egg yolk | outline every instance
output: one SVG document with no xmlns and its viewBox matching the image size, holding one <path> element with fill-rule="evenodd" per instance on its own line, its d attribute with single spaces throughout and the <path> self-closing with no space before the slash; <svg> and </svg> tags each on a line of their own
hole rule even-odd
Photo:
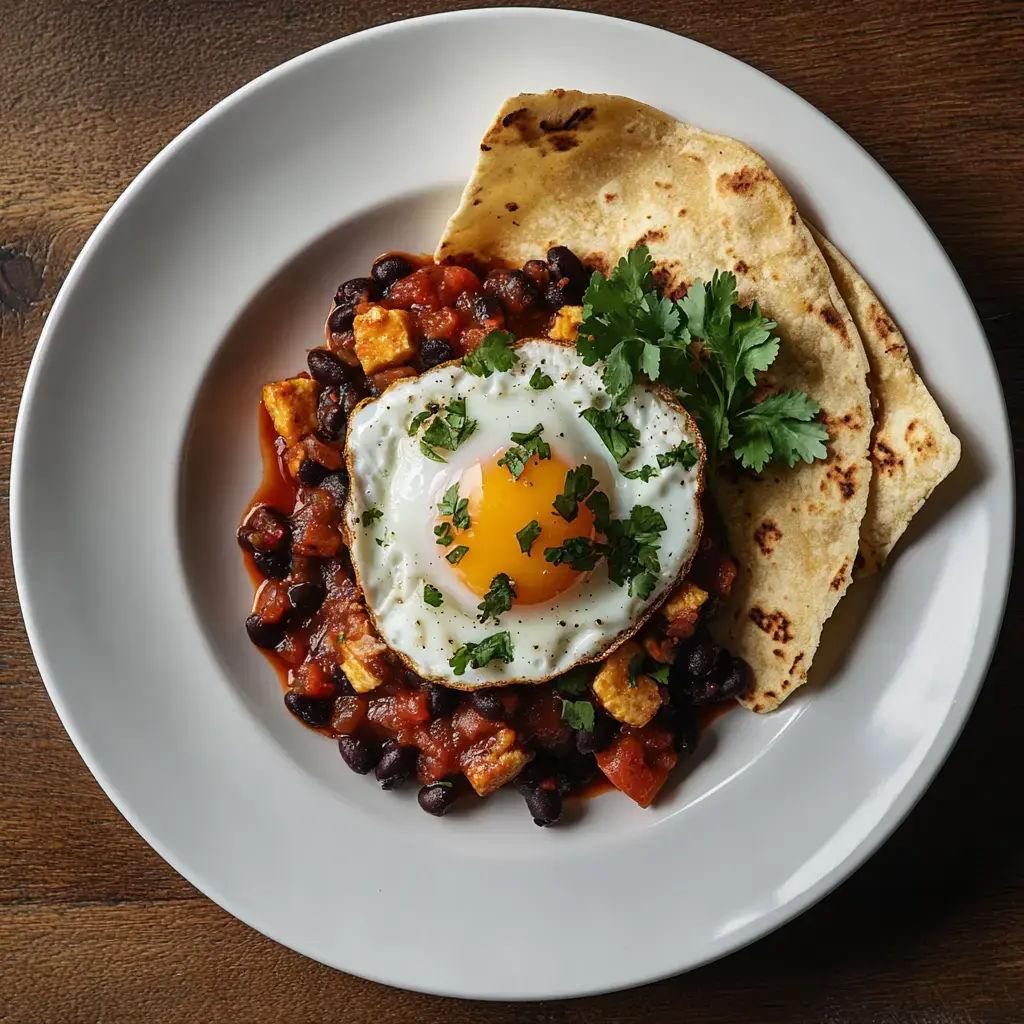
<svg viewBox="0 0 1024 1024">
<path fill-rule="evenodd" d="M 459 497 L 468 499 L 470 529 L 458 531 L 455 543 L 470 548 L 453 570 L 468 588 L 481 597 L 486 594 L 494 577 L 503 572 L 512 579 L 516 593 L 516 604 L 523 605 L 549 601 L 575 584 L 581 574 L 566 564 L 554 566 L 544 558 L 544 548 L 559 546 L 570 537 L 594 537 L 594 516 L 584 503 L 579 504 L 577 517 L 569 523 L 553 509 L 554 498 L 563 491 L 567 472 L 573 468 L 555 456 L 545 460 L 531 457 L 519 479 L 515 479 L 507 468 L 496 463 L 503 453 L 498 453 L 490 463 L 478 463 L 464 470 L 458 485 Z M 540 531 L 528 554 L 522 552 L 516 534 L 534 520 L 540 525 Z"/>
</svg>

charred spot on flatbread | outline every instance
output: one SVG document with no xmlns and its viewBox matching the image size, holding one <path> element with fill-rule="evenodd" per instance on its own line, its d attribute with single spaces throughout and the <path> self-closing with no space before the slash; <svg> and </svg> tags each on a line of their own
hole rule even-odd
<svg viewBox="0 0 1024 1024">
<path fill-rule="evenodd" d="M 833 577 L 830 583 L 831 590 L 840 590 L 843 586 L 847 579 L 850 561 L 845 559 L 840 568 Z"/>
<path fill-rule="evenodd" d="M 835 485 L 843 501 L 848 501 L 854 498 L 857 493 L 857 467 L 854 463 L 844 468 L 834 462 L 828 469 L 825 479 L 821 481 L 820 488 L 823 494 L 829 492 L 829 482 Z"/>
<path fill-rule="evenodd" d="M 653 228 L 648 230 L 636 241 L 635 246 L 648 245 L 653 242 L 664 242 L 667 238 L 666 230 Z"/>
<path fill-rule="evenodd" d="M 875 441 L 871 453 L 872 462 L 878 471 L 887 475 L 891 475 L 904 466 L 904 460 L 880 435 Z"/>
<path fill-rule="evenodd" d="M 576 109 L 560 122 L 554 122 L 544 119 L 540 120 L 540 128 L 546 132 L 566 132 L 574 129 L 580 124 L 590 118 L 594 111 L 593 106 L 585 106 Z"/>
<path fill-rule="evenodd" d="M 719 175 L 716 183 L 719 191 L 725 193 L 731 192 L 737 195 L 748 195 L 753 192 L 756 186 L 767 179 L 765 168 L 756 168 L 749 166 L 745 166 L 734 172 L 730 173 L 726 172 Z"/>
<path fill-rule="evenodd" d="M 749 612 L 749 619 L 759 628 L 766 633 L 777 643 L 785 644 L 791 642 L 795 636 L 790 618 L 780 609 L 770 613 L 755 605 Z"/>
<path fill-rule="evenodd" d="M 934 435 L 916 419 L 912 419 L 907 425 L 905 433 L 905 439 L 908 446 L 918 459 L 933 457 L 937 451 L 937 445 Z"/>
<path fill-rule="evenodd" d="M 776 543 L 782 539 L 782 533 L 775 521 L 769 518 L 765 518 L 755 531 L 754 538 L 762 554 L 769 558 L 773 553 Z"/>
</svg>

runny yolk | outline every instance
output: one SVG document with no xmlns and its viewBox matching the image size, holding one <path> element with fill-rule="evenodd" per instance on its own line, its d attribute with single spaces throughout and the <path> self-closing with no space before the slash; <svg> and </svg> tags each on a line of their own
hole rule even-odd
<svg viewBox="0 0 1024 1024">
<path fill-rule="evenodd" d="M 545 460 L 532 456 L 517 481 L 505 466 L 496 464 L 503 453 L 497 453 L 492 461 L 475 464 L 464 471 L 458 483 L 458 497 L 468 499 L 469 529 L 457 532 L 455 543 L 470 548 L 454 570 L 468 588 L 481 597 L 486 594 L 494 577 L 503 572 L 513 580 L 518 605 L 549 601 L 579 580 L 580 573 L 565 564 L 554 566 L 544 558 L 544 548 L 560 546 L 568 537 L 594 537 L 594 516 L 584 503 L 579 504 L 577 517 L 569 523 L 553 509 L 554 498 L 563 491 L 567 472 L 573 468 L 555 456 Z M 521 551 L 516 533 L 535 519 L 542 529 L 527 555 Z"/>
</svg>

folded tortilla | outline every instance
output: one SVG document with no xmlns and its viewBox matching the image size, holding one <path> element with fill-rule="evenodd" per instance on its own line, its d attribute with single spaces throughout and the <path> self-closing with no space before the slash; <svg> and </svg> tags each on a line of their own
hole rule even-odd
<svg viewBox="0 0 1024 1024">
<path fill-rule="evenodd" d="M 962 447 L 913 365 L 906 341 L 879 299 L 841 252 L 809 224 L 812 235 L 824 255 L 832 275 L 861 335 L 869 362 L 874 421 L 871 455 L 873 467 L 866 514 L 861 527 L 860 560 L 855 575 L 866 575 L 881 567 L 912 519 L 935 488 L 957 465 Z"/>
<path fill-rule="evenodd" d="M 733 469 L 719 474 L 715 495 L 740 572 L 732 593 L 711 623 L 715 637 L 752 666 L 756 684 L 743 703 L 758 711 L 770 711 L 806 680 L 823 626 L 850 583 L 869 497 L 872 414 L 867 358 L 861 338 L 826 261 L 786 189 L 759 155 L 740 142 L 684 124 L 653 108 L 626 98 L 558 90 L 542 95 L 523 95 L 507 100 L 483 139 L 476 168 L 438 246 L 437 258 L 451 262 L 471 258 L 507 260 L 517 264 L 540 256 L 552 245 L 567 245 L 593 267 L 606 271 L 631 248 L 646 243 L 657 264 L 656 276 L 668 296 L 679 297 L 695 278 L 708 279 L 717 268 L 736 273 L 741 303 L 758 300 L 765 315 L 776 321 L 783 345 L 765 383 L 779 390 L 803 390 L 819 402 L 830 435 L 827 460 L 790 468 L 770 466 L 760 475 Z"/>
</svg>

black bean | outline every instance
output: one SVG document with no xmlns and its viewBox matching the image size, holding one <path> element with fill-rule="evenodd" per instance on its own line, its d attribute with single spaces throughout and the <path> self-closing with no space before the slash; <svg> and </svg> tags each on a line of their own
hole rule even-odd
<svg viewBox="0 0 1024 1024">
<path fill-rule="evenodd" d="M 708 678 L 694 681 L 682 691 L 684 697 L 693 705 L 700 705 L 718 702 L 740 695 L 749 688 L 750 676 L 749 666 L 741 659 L 734 659 L 726 654 L 719 662 L 718 666 Z"/>
<path fill-rule="evenodd" d="M 334 684 L 337 696 L 341 696 L 350 697 L 357 696 L 357 692 L 352 686 L 348 678 L 340 664 L 336 663 L 331 665 L 330 674 L 331 681 Z"/>
<path fill-rule="evenodd" d="M 571 285 L 579 289 L 580 298 L 590 275 L 579 259 L 570 249 L 564 246 L 556 246 L 548 250 L 546 256 L 552 279 L 568 279 Z"/>
<path fill-rule="evenodd" d="M 355 407 L 368 394 L 368 382 L 365 378 L 360 382 L 350 380 L 336 387 L 338 401 L 341 405 L 347 417 Z"/>
<path fill-rule="evenodd" d="M 533 817 L 534 823 L 540 826 L 549 826 L 558 821 L 561 816 L 563 804 L 562 798 L 557 789 L 540 786 L 529 790 L 524 794 L 527 807 Z"/>
<path fill-rule="evenodd" d="M 381 288 L 385 288 L 394 282 L 413 273 L 414 268 L 410 262 L 401 256 L 393 255 L 386 255 L 375 261 L 371 269 L 371 275 Z"/>
<path fill-rule="evenodd" d="M 559 282 L 552 282 L 544 289 L 544 301 L 547 306 L 553 310 L 557 310 L 566 305 L 573 305 L 578 304 L 576 299 L 572 295 L 568 288 Z"/>
<path fill-rule="evenodd" d="M 584 754 L 575 749 L 571 750 L 557 758 L 554 779 L 560 794 L 565 795 L 577 790 L 593 779 L 598 770 L 595 758 L 589 754 Z"/>
<path fill-rule="evenodd" d="M 469 694 L 468 699 L 471 706 L 478 714 L 487 719 L 494 721 L 504 721 L 505 713 L 504 706 L 498 694 L 492 690 L 476 690 Z"/>
<path fill-rule="evenodd" d="M 268 623 L 263 621 L 258 614 L 250 614 L 245 621 L 245 627 L 249 638 L 254 645 L 262 649 L 273 649 L 284 639 L 284 626 L 280 623 Z"/>
<path fill-rule="evenodd" d="M 339 336 L 352 330 L 354 319 L 356 315 L 355 306 L 349 303 L 343 303 L 335 306 L 328 319 L 328 326 L 332 336 Z"/>
<path fill-rule="evenodd" d="M 329 494 L 335 503 L 336 508 L 340 509 L 345 504 L 348 495 L 349 485 L 347 470 L 340 469 L 326 475 L 320 485 L 321 489 Z"/>
<path fill-rule="evenodd" d="M 699 741 L 699 720 L 694 708 L 677 703 L 663 705 L 654 721 L 657 726 L 674 734 L 674 748 L 681 757 L 689 756 L 695 750 Z"/>
<path fill-rule="evenodd" d="M 347 417 L 343 408 L 337 400 L 338 393 L 331 389 L 325 389 L 321 394 L 318 402 L 317 417 L 319 431 L 325 440 L 330 441 L 338 440 L 343 433 Z"/>
<path fill-rule="evenodd" d="M 253 560 L 257 569 L 264 578 L 280 580 L 286 578 L 291 569 L 292 560 L 290 553 L 287 549 L 270 552 L 253 551 Z"/>
<path fill-rule="evenodd" d="M 318 381 L 327 385 L 338 385 L 344 383 L 349 379 L 351 371 L 333 352 L 324 348 L 314 348 L 309 351 L 307 357 L 307 363 L 311 376 Z"/>
<path fill-rule="evenodd" d="M 297 472 L 297 479 L 302 486 L 311 488 L 319 485 L 325 478 L 328 474 L 328 470 L 323 466 L 312 459 L 307 457 L 302 459 Z"/>
<path fill-rule="evenodd" d="M 375 743 L 349 735 L 341 735 L 338 741 L 339 752 L 347 765 L 352 771 L 362 775 L 368 774 L 376 765 L 380 756 L 380 749 Z"/>
<path fill-rule="evenodd" d="M 323 603 L 326 592 L 322 584 L 314 582 L 299 582 L 288 587 L 287 594 L 289 602 L 294 610 L 305 618 L 316 612 Z"/>
<path fill-rule="evenodd" d="M 419 358 L 419 365 L 422 370 L 426 370 L 452 359 L 455 355 L 455 351 L 449 340 L 438 338 L 425 339 L 420 347 Z"/>
<path fill-rule="evenodd" d="M 548 266 L 546 262 L 542 260 L 529 260 L 523 266 L 523 272 L 528 277 L 542 290 L 547 287 L 550 281 L 550 274 Z"/>
<path fill-rule="evenodd" d="M 749 666 L 742 658 L 731 658 L 729 668 L 720 682 L 721 699 L 739 696 L 749 690 L 751 679 L 751 671 Z"/>
<path fill-rule="evenodd" d="M 460 698 L 459 692 L 439 684 L 431 683 L 428 688 L 428 709 L 432 719 L 446 717 L 454 712 L 458 705 Z"/>
<path fill-rule="evenodd" d="M 452 783 L 440 784 L 423 785 L 418 794 L 418 802 L 421 808 L 428 813 L 437 816 L 443 816 L 457 800 L 459 794 Z"/>
<path fill-rule="evenodd" d="M 380 759 L 375 767 L 375 776 L 381 784 L 382 789 L 389 790 L 399 785 L 415 773 L 417 758 L 417 748 L 399 745 L 392 740 L 385 742 Z"/>
<path fill-rule="evenodd" d="M 719 660 L 721 653 L 721 648 L 711 642 L 699 642 L 690 647 L 685 656 L 684 668 L 690 679 L 697 680 L 705 679 L 711 674 Z"/>
<path fill-rule="evenodd" d="M 316 698 L 308 696 L 289 690 L 284 697 L 286 707 L 294 715 L 306 724 L 317 728 L 325 726 L 330 722 L 333 708 L 333 702 L 331 698 Z"/>
<path fill-rule="evenodd" d="M 549 757 L 545 755 L 539 755 L 514 777 L 513 784 L 516 789 L 524 795 L 536 788 L 545 780 L 553 778 L 554 770 Z"/>
<path fill-rule="evenodd" d="M 237 538 L 240 544 L 249 551 L 271 552 L 287 548 L 290 537 L 290 530 L 287 517 L 276 509 L 262 503 L 253 507 L 245 517 L 237 532 Z"/>
<path fill-rule="evenodd" d="M 339 304 L 345 304 L 353 306 L 367 302 L 371 302 L 380 297 L 381 291 L 379 284 L 372 278 L 364 277 L 349 280 L 340 285 L 335 296 L 335 302 Z"/>
<path fill-rule="evenodd" d="M 509 312 L 522 312 L 537 303 L 540 298 L 540 291 L 531 279 L 520 270 L 492 270 L 487 276 L 483 285 L 484 293 L 498 299 Z"/>
<path fill-rule="evenodd" d="M 601 711 L 595 709 L 594 729 L 590 731 L 580 729 L 576 735 L 576 744 L 578 751 L 582 754 L 592 754 L 601 752 L 609 746 L 614 738 L 616 727 L 612 719 Z"/>
</svg>

